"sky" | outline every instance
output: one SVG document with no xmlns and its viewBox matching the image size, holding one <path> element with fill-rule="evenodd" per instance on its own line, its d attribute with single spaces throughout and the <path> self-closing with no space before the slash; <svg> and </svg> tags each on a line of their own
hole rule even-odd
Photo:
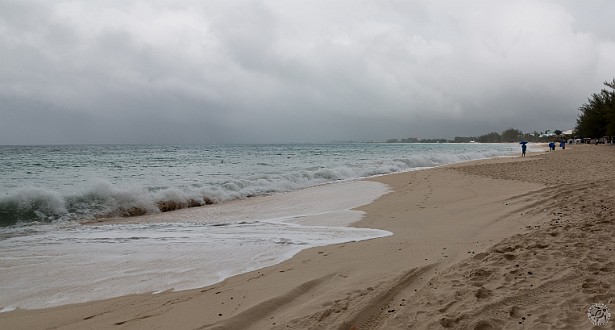
<svg viewBox="0 0 615 330">
<path fill-rule="evenodd" d="M 592 93 L 601 91 L 604 82 L 615 79 L 615 0 L 576 1 L 416 0 L 258 0 L 103 0 L 0 0 L 0 144 L 154 143 L 159 144 L 275 143 L 385 140 L 390 138 L 475 136 L 512 127 L 527 132 L 574 128 L 580 107 Z"/>
</svg>

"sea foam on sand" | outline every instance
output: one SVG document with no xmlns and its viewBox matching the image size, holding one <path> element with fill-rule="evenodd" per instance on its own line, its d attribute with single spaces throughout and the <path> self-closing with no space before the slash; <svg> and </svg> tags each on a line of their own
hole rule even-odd
<svg viewBox="0 0 615 330">
<path fill-rule="evenodd" d="M 135 293 L 155 292 L 203 287 L 220 281 L 231 276 L 269 266 L 290 258 L 301 250 L 311 247 L 376 238 L 391 235 L 388 231 L 346 227 L 361 218 L 363 213 L 351 209 L 371 202 L 386 192 L 387 186 L 378 182 L 358 181 L 325 185 L 287 193 L 247 199 L 228 203 L 115 221 L 108 223 L 73 226 L 8 238 L 0 241 L 2 271 L 0 275 L 0 308 L 7 311 L 17 308 L 34 309 L 95 300 Z"/>
</svg>

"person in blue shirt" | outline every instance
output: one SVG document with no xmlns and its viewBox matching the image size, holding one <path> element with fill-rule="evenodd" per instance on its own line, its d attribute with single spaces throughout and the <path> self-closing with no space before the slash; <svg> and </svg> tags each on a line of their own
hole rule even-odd
<svg viewBox="0 0 615 330">
<path fill-rule="evenodd" d="M 521 145 L 522 155 L 522 157 L 525 157 L 526 156 L 526 152 L 527 146 L 525 143 Z"/>
</svg>

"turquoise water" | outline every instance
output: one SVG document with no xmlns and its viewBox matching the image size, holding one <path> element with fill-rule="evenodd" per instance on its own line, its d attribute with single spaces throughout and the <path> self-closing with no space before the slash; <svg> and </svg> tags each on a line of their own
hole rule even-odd
<svg viewBox="0 0 615 330">
<path fill-rule="evenodd" d="M 29 223 L 90 220 L 102 216 L 153 214 L 162 210 L 215 203 L 280 192 L 286 192 L 340 180 L 352 180 L 378 175 L 475 159 L 506 155 L 517 152 L 518 146 L 503 144 L 357 144 L 231 145 L 191 145 L 169 146 L 127 145 L 11 146 L 0 146 L 0 226 Z"/>
<path fill-rule="evenodd" d="M 0 226 L 29 223 L 43 223 L 57 221 L 81 221 L 103 216 L 150 214 L 168 209 L 222 202 L 280 192 L 286 192 L 340 180 L 353 180 L 371 176 L 482 158 L 506 155 L 517 152 L 518 146 L 503 144 L 357 144 L 231 145 L 189 145 L 181 146 L 112 145 L 24 146 L 0 146 Z"/>
</svg>

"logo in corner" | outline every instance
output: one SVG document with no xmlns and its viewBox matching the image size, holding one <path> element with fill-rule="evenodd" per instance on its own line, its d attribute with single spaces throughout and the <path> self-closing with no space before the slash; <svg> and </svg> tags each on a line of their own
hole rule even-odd
<svg viewBox="0 0 615 330">
<path fill-rule="evenodd" d="M 611 313 L 607 305 L 600 303 L 595 303 L 591 305 L 587 312 L 588 317 L 591 323 L 596 326 L 602 326 L 607 324 L 611 317 Z"/>
</svg>

